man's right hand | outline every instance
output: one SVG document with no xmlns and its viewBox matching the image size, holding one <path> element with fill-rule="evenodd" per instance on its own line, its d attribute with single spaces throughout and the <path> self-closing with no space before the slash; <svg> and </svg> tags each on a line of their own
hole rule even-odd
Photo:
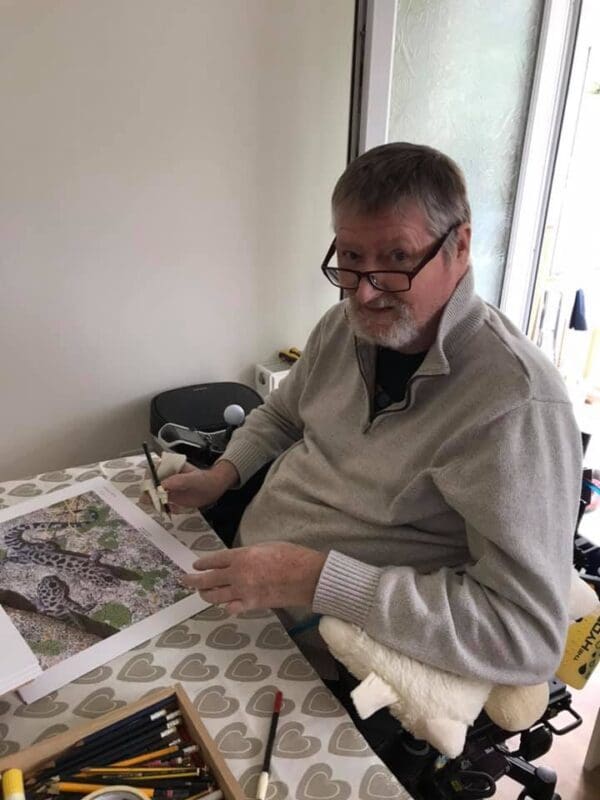
<svg viewBox="0 0 600 800">
<path fill-rule="evenodd" d="M 202 470 L 187 464 L 181 473 L 172 476 L 162 481 L 162 485 L 168 493 L 168 503 L 174 505 L 197 508 L 206 508 L 214 503 L 229 489 L 239 484 L 239 474 L 231 462 L 222 460 L 208 470 Z"/>
</svg>

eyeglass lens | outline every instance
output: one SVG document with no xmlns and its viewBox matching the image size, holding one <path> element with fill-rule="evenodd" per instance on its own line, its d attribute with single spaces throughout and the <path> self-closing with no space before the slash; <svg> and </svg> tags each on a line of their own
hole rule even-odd
<svg viewBox="0 0 600 800">
<path fill-rule="evenodd" d="M 372 272 L 364 275 L 365 279 L 368 279 L 374 287 L 383 291 L 399 291 L 408 290 L 410 283 L 410 277 L 403 272 L 383 271 L 381 272 Z M 331 282 L 343 289 L 357 289 L 361 275 L 351 271 L 334 267 L 326 267 L 326 273 Z"/>
</svg>

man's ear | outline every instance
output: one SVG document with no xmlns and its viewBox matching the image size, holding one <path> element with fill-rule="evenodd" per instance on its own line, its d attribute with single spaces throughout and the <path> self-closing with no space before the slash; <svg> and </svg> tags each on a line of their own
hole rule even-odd
<svg viewBox="0 0 600 800">
<path fill-rule="evenodd" d="M 456 237 L 456 256 L 459 261 L 466 266 L 469 262 L 470 258 L 471 228 L 470 223 L 463 223 L 458 227 Z"/>
</svg>

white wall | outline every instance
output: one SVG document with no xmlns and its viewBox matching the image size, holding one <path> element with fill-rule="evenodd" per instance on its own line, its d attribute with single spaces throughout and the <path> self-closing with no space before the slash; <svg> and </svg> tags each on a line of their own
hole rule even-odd
<svg viewBox="0 0 600 800">
<path fill-rule="evenodd" d="M 148 399 L 161 390 L 199 381 L 250 379 L 252 364 L 282 345 L 302 345 L 312 325 L 337 296 L 317 268 L 330 239 L 329 195 L 345 162 L 351 66 L 353 0 L 0 0 L 0 358 L 2 362 L 0 480 L 110 457 L 138 446 L 147 431 Z"/>
</svg>

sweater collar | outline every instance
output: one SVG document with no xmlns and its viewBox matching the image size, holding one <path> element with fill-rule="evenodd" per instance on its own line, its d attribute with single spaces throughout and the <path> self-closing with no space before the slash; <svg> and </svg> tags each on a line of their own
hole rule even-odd
<svg viewBox="0 0 600 800">
<path fill-rule="evenodd" d="M 458 352 L 482 324 L 486 314 L 486 306 L 479 296 L 475 294 L 472 268 L 470 267 L 456 287 L 441 315 L 436 338 L 416 374 L 429 375 L 441 375 L 451 373 L 450 362 L 454 354 Z M 374 362 L 376 347 L 362 340 L 356 339 L 358 354 L 365 365 L 370 362 Z"/>
</svg>

